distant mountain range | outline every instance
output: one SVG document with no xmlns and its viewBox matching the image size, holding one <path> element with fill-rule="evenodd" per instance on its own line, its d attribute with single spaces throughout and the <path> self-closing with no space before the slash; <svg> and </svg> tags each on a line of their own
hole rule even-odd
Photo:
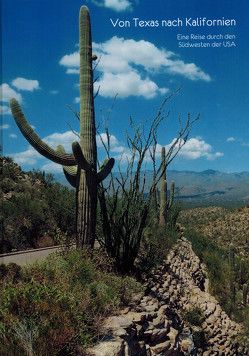
<svg viewBox="0 0 249 356">
<path fill-rule="evenodd" d="M 176 198 L 181 201 L 189 205 L 224 205 L 222 204 L 242 205 L 249 204 L 249 172 L 231 173 L 225 173 L 209 169 L 201 172 L 189 171 L 181 171 L 169 170 L 167 173 L 167 179 L 169 183 L 173 180 L 175 181 L 176 189 Z M 62 174 L 55 175 L 55 179 L 68 186 L 68 184 Z M 152 171 L 147 171 L 147 188 L 152 179 Z M 114 176 L 118 177 L 120 173 L 114 173 Z"/>
</svg>

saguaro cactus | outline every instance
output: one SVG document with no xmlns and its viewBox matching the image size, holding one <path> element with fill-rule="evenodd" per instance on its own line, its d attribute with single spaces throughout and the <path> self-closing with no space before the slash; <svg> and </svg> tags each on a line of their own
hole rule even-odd
<svg viewBox="0 0 249 356">
<path fill-rule="evenodd" d="M 93 248 L 95 237 L 97 198 L 97 186 L 110 172 L 114 164 L 114 158 L 108 160 L 99 172 L 97 172 L 97 159 L 96 138 L 93 87 L 92 61 L 97 58 L 92 55 L 92 48 L 91 29 L 89 12 L 87 6 L 82 6 L 80 10 L 79 19 L 79 41 L 80 63 L 80 142 L 73 142 L 72 145 L 73 154 L 67 154 L 62 146 L 58 146 L 55 151 L 39 138 L 26 120 L 19 104 L 15 99 L 11 99 L 10 105 L 13 116 L 17 124 L 24 136 L 35 149 L 44 156 L 49 159 L 64 166 L 64 172 L 67 179 L 76 189 L 77 238 L 76 243 L 77 248 L 82 248 L 85 244 Z"/>
<path fill-rule="evenodd" d="M 160 182 L 160 202 L 159 221 L 159 225 L 161 226 L 165 226 L 167 222 L 167 215 L 173 204 L 174 199 L 175 183 L 172 181 L 170 188 L 170 194 L 168 198 L 167 193 L 167 189 L 166 164 L 166 160 L 165 147 L 162 147 L 161 154 L 161 168 L 162 174 Z"/>
<path fill-rule="evenodd" d="M 246 284 L 243 284 L 243 290 L 242 288 L 243 294 L 243 303 L 245 307 L 247 304 L 247 298 L 249 290 L 249 286 L 248 283 L 244 283 Z"/>
<path fill-rule="evenodd" d="M 232 270 L 234 273 L 235 267 L 235 248 L 232 242 L 231 242 L 229 246 L 229 263 Z"/>
</svg>

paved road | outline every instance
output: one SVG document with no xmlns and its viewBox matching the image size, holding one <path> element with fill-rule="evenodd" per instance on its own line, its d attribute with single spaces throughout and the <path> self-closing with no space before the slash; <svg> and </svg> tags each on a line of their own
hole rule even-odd
<svg viewBox="0 0 249 356">
<path fill-rule="evenodd" d="M 63 247 L 61 246 L 54 246 L 52 247 L 47 247 L 38 249 L 21 251 L 8 253 L 4 254 L 0 254 L 0 264 L 16 263 L 17 264 L 21 266 L 44 260 L 47 256 L 53 252 L 58 251 Z"/>
</svg>

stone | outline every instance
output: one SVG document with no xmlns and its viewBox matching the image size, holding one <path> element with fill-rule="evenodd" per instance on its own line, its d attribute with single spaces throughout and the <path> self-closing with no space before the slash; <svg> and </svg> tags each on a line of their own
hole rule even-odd
<svg viewBox="0 0 249 356">
<path fill-rule="evenodd" d="M 126 316 L 127 318 L 131 320 L 135 323 L 144 323 L 148 318 L 148 316 L 149 314 L 145 312 L 131 312 L 133 311 L 129 312 Z"/>
<path fill-rule="evenodd" d="M 165 339 L 167 335 L 167 330 L 165 329 L 154 329 L 151 336 L 151 342 L 156 343 L 161 342 L 159 341 L 164 341 L 161 339 Z"/>
<path fill-rule="evenodd" d="M 153 312 L 157 311 L 159 306 L 158 307 L 158 303 L 155 303 L 151 305 L 146 305 L 144 308 L 145 311 L 148 312 Z"/>
<path fill-rule="evenodd" d="M 123 328 L 119 328 L 113 331 L 113 336 L 124 337 L 128 335 L 127 331 Z"/>
<path fill-rule="evenodd" d="M 165 323 L 165 316 L 161 314 L 160 314 L 154 319 L 153 320 L 153 325 L 157 328 L 163 327 Z"/>
<path fill-rule="evenodd" d="M 174 347 L 176 342 L 176 338 L 178 334 L 178 330 L 177 330 L 172 327 L 170 327 L 170 331 L 168 332 L 167 337 L 169 338 L 171 346 Z"/>
<path fill-rule="evenodd" d="M 152 347 L 151 348 L 152 351 L 156 354 L 160 354 L 166 351 L 170 348 L 170 344 L 171 346 L 170 340 L 167 340 L 163 342 L 156 345 Z"/>
<path fill-rule="evenodd" d="M 123 340 L 121 339 L 116 339 L 118 340 L 109 341 L 105 341 L 98 344 L 92 348 L 87 350 L 87 355 L 92 356 L 123 356 L 125 349 L 125 344 Z"/>
<path fill-rule="evenodd" d="M 125 316 L 111 316 L 113 317 L 109 317 L 104 321 L 103 326 L 102 328 L 108 330 L 125 329 L 129 328 L 133 325 L 133 321 L 129 318 Z"/>
</svg>

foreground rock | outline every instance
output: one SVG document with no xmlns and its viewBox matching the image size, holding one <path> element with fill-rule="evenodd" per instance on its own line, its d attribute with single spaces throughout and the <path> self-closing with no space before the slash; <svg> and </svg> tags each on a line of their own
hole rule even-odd
<svg viewBox="0 0 249 356">
<path fill-rule="evenodd" d="M 241 332 L 241 326 L 230 319 L 220 306 L 216 299 L 208 293 L 208 281 L 205 276 L 204 268 L 201 264 L 199 259 L 192 250 L 191 243 L 182 237 L 169 254 L 163 265 L 153 271 L 152 276 L 146 280 L 146 291 L 135 306 L 122 310 L 120 315 L 107 318 L 104 323 L 102 333 L 102 342 L 87 351 L 87 355 L 98 356 L 142 356 L 163 355 L 167 354 L 167 350 L 177 349 L 180 344 L 185 344 L 185 349 L 194 350 L 196 355 L 237 355 L 249 355 L 249 350 L 239 344 L 238 338 Z M 194 316 L 197 312 L 201 315 L 191 324 L 186 315 Z"/>
</svg>

